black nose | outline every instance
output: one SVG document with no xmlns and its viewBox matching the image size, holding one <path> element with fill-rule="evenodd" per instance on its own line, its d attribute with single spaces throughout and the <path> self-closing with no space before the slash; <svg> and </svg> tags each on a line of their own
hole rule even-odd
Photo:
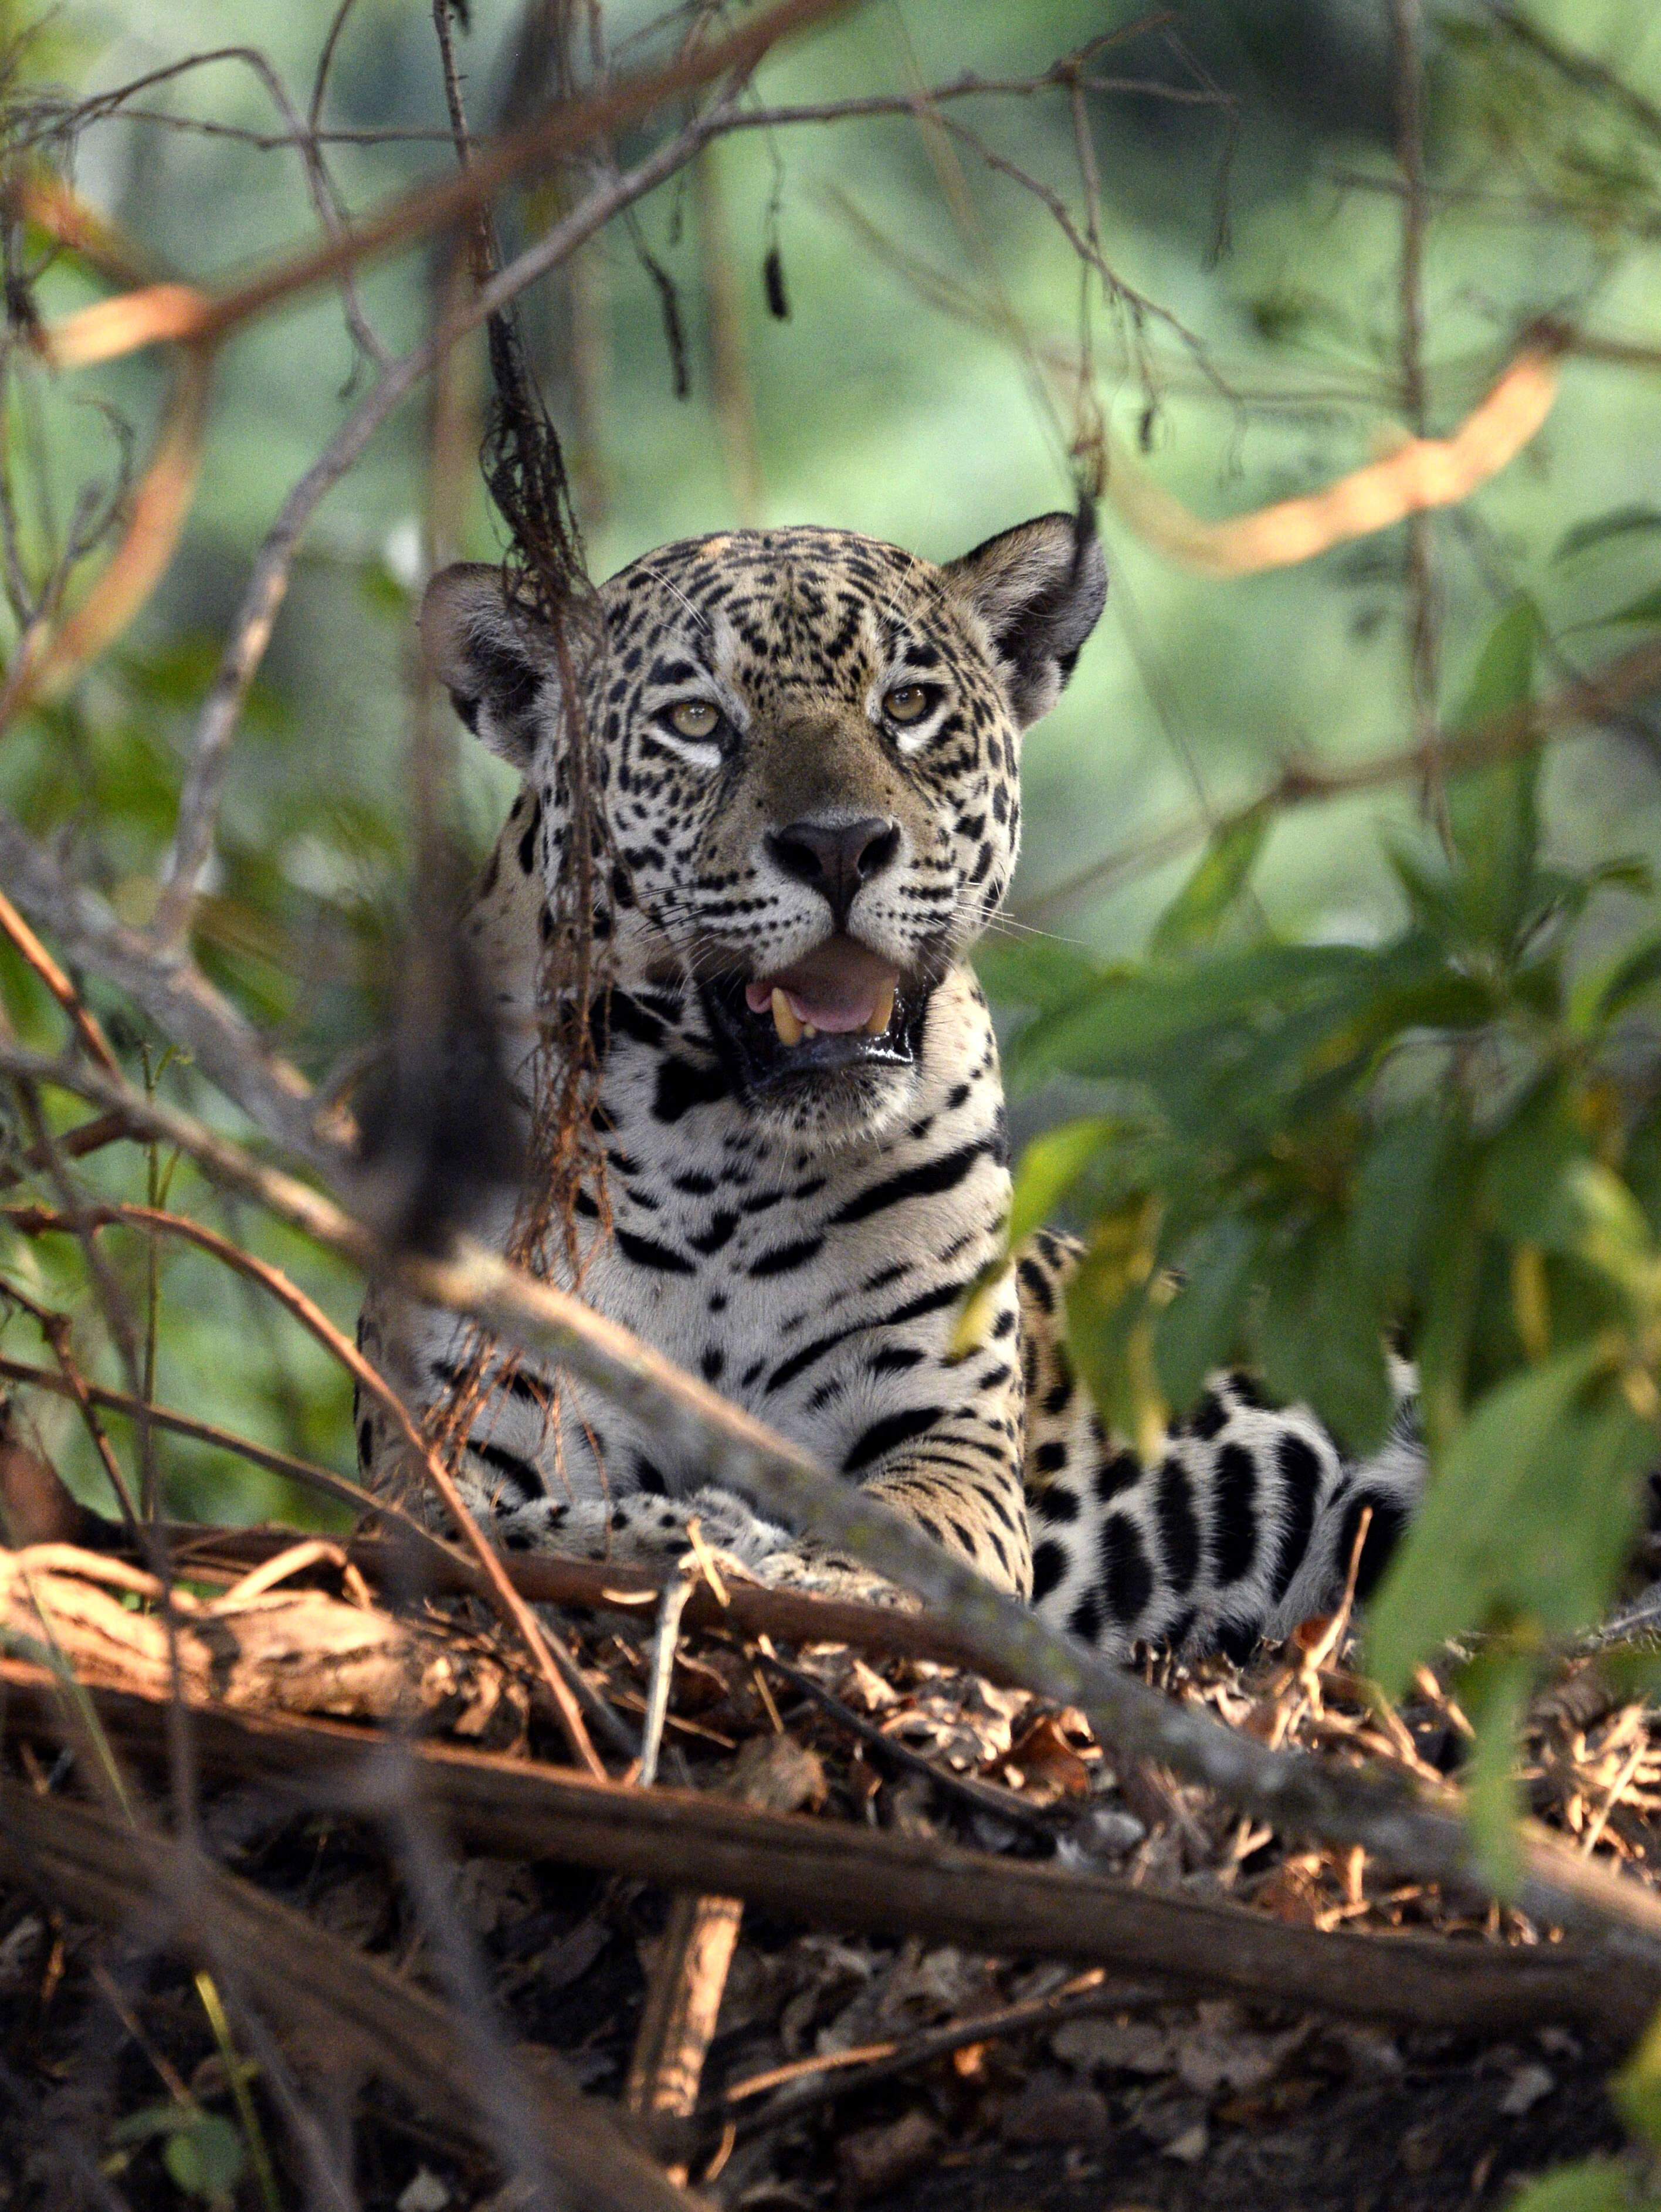
<svg viewBox="0 0 1661 2212">
<path fill-rule="evenodd" d="M 847 823 L 826 823 L 803 818 L 767 835 L 765 842 L 771 857 L 788 877 L 820 890 L 828 902 L 839 929 L 845 925 L 854 897 L 864 885 L 890 866 L 897 855 L 901 837 L 898 823 L 879 817 L 867 817 Z"/>
</svg>

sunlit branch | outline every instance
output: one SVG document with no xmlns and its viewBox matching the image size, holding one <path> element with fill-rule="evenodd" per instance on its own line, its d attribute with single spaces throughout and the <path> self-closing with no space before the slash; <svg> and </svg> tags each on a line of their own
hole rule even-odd
<svg viewBox="0 0 1661 2212">
<path fill-rule="evenodd" d="M 1048 1627 L 1028 1606 L 998 1590 L 878 1499 L 825 1471 L 808 1455 L 615 1322 L 466 1238 L 442 1259 L 379 1254 L 368 1232 L 330 1200 L 259 1162 L 176 1109 L 84 1067 L 69 1068 L 21 1047 L 0 1042 L 0 1073 L 60 1086 L 100 1105 L 124 1109 L 140 1127 L 189 1154 L 208 1176 L 240 1191 L 359 1265 L 378 1262 L 414 1297 L 474 1318 L 509 1346 L 556 1364 L 635 1413 L 684 1461 L 753 1498 L 761 1509 L 911 1589 L 956 1628 L 976 1662 L 1042 1695 L 1082 1708 L 1101 1741 L 1119 1754 L 1158 1762 L 1284 1830 L 1361 1846 L 1386 1865 L 1470 1893 L 1488 1887 L 1456 1802 L 1433 1807 L 1397 1782 L 1329 1765 L 1310 1753 L 1270 1749 L 1193 1706 L 1165 1697 L 1106 1657 Z M 1624 1940 L 1661 1960 L 1661 1905 L 1646 1890 L 1525 1832 L 1522 1878 L 1512 1902 L 1543 1923 L 1605 1933 L 1618 1926 Z M 1654 647 L 1653 672 L 1661 677 L 1661 647 Z"/>
<path fill-rule="evenodd" d="M 1628 702 L 1661 689 L 1661 645 L 1650 643 L 1622 657 L 1597 676 L 1569 684 L 1552 697 L 1455 733 L 1439 732 L 1436 746 L 1445 775 L 1452 775 L 1532 750 L 1545 742 L 1570 736 L 1607 718 Z M 1018 920 L 1033 921 L 1088 893 L 1097 893 L 1173 859 L 1203 839 L 1215 824 L 1197 814 L 1185 813 L 1017 904 L 1012 911 Z M 1234 815 L 1329 802 L 1422 775 L 1423 749 L 1417 744 L 1346 767 L 1319 769 L 1302 761 L 1291 763 L 1263 790 L 1233 811 Z"/>
</svg>

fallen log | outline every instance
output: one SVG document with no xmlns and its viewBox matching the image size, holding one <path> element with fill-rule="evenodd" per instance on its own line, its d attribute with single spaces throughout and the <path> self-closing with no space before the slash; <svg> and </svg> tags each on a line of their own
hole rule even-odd
<svg viewBox="0 0 1661 2212">
<path fill-rule="evenodd" d="M 522 1859 L 555 1859 L 705 1894 L 743 1899 L 801 1924 L 834 1931 L 920 1936 L 993 1957 L 1049 1957 L 1340 2015 L 1497 2032 L 1567 2019 L 1624 2045 L 1638 2034 L 1661 1999 L 1661 1976 L 1645 1951 L 1569 1942 L 1504 1948 L 1477 1940 L 1319 1932 L 1243 1909 L 835 1820 L 760 1812 L 713 1794 L 599 1784 L 573 1771 L 427 1741 L 401 1746 L 409 1771 L 398 1778 L 400 1797 L 473 1852 Z M 386 1803 L 389 1748 L 384 1735 L 336 1722 L 195 1707 L 194 1751 L 206 1775 L 269 1788 L 285 1802 L 373 1818 Z M 57 1743 L 74 1738 L 74 1725 L 53 1677 L 24 1661 L 0 1660 L 6 1730 Z M 165 1760 L 167 1708 L 161 1698 L 98 1687 L 84 1693 L 112 1747 L 155 1767 Z"/>
<path fill-rule="evenodd" d="M 815 1595 L 810 1592 L 761 1586 L 724 1575 L 725 1606 L 705 1582 L 691 1589 L 682 1620 L 691 1629 L 725 1628 L 749 1638 L 765 1635 L 793 1644 L 839 1643 L 886 1656 L 923 1657 L 970 1668 L 997 1682 L 1010 1679 L 945 1620 L 911 1610 Z M 545 1555 L 505 1555 L 503 1569 L 518 1593 L 531 1602 L 599 1611 L 647 1612 L 680 1569 L 670 1561 L 660 1571 Z M 435 1595 L 484 1595 L 484 1580 L 473 1563 L 436 1538 L 419 1545 L 401 1536 L 373 1535 L 343 1540 L 345 1556 L 378 1588 Z M 231 1529 L 203 1524 L 164 1523 L 169 1553 L 180 1572 L 242 1571 L 302 1540 L 304 1531 L 270 1526 Z M 125 1551 L 127 1534 L 118 1522 L 94 1522 L 89 1516 L 77 1526 L 77 1541 Z"/>
<path fill-rule="evenodd" d="M 386 1965 L 336 1941 L 295 1911 L 143 1827 L 87 1806 L 0 1778 L 0 1870 L 50 1902 L 203 1964 L 307 2043 L 332 2071 L 351 2055 L 425 2111 L 464 2131 L 535 2191 L 514 2201 L 543 2206 L 569 2203 L 585 2212 L 692 2212 L 699 2202 L 668 2179 L 596 2102 L 567 2082 L 556 2059 L 494 2048 L 489 2059 L 510 2075 L 482 2078 L 477 2027 L 400 1978 Z M 537 2187 L 536 2166 L 545 2169 L 553 2188 Z"/>
<path fill-rule="evenodd" d="M 349 1603 L 313 1588 L 277 1589 L 287 1559 L 300 1571 L 313 1565 L 349 1565 L 336 1545 L 312 1538 L 293 1546 L 215 1601 L 205 1602 L 176 1584 L 169 1594 L 146 1570 L 66 1544 L 46 1543 L 0 1554 L 0 1639 L 67 1671 L 80 1683 L 167 1698 L 177 1685 L 187 1701 L 257 1712 L 318 1713 L 396 1722 L 404 1728 L 436 1729 L 497 1747 L 518 1740 L 524 1731 L 530 1701 L 525 1684 L 473 1637 L 391 1615 L 367 1602 Z M 160 1607 L 166 1596 L 169 1610 L 135 1610 L 124 1598 Z"/>
</svg>

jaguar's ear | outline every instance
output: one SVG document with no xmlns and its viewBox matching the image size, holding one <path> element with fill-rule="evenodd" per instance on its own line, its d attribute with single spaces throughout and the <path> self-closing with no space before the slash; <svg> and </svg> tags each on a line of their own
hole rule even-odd
<svg viewBox="0 0 1661 2212">
<path fill-rule="evenodd" d="M 458 716 L 488 748 L 523 773 L 528 770 L 537 736 L 535 707 L 542 685 L 556 669 L 551 644 L 529 617 L 515 610 L 505 597 L 501 569 L 483 564 L 463 563 L 446 568 L 432 580 L 424 596 L 420 623 L 422 647 L 428 666 L 448 690 Z"/>
<path fill-rule="evenodd" d="M 1051 710 L 1074 669 L 1080 650 L 1102 611 L 1106 592 L 1106 564 L 1090 507 L 1082 504 L 1076 514 L 1049 513 L 994 537 L 943 568 L 949 586 L 985 623 L 1017 720 L 1024 728 Z"/>
</svg>

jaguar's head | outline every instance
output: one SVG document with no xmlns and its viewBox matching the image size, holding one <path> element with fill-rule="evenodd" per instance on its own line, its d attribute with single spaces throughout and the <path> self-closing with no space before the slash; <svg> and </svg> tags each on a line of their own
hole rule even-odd
<svg viewBox="0 0 1661 2212">
<path fill-rule="evenodd" d="M 802 526 L 675 544 L 636 561 L 602 587 L 604 647 L 586 659 L 583 692 L 618 870 L 597 924 L 621 984 L 680 981 L 696 988 L 729 1076 L 756 1108 L 798 1127 L 870 1126 L 906 1109 L 933 990 L 985 927 L 1003 899 L 1019 848 L 1019 733 L 1052 706 L 1105 603 L 1105 562 L 1088 520 L 1054 513 L 1019 526 L 943 567 L 852 534 Z M 561 685 L 552 641 L 504 597 L 500 571 L 470 565 L 446 569 L 429 586 L 421 621 L 427 657 L 470 729 L 521 771 L 540 803 L 539 834 L 523 848 L 551 886 L 565 865 L 563 783 L 558 766 Z"/>
</svg>

